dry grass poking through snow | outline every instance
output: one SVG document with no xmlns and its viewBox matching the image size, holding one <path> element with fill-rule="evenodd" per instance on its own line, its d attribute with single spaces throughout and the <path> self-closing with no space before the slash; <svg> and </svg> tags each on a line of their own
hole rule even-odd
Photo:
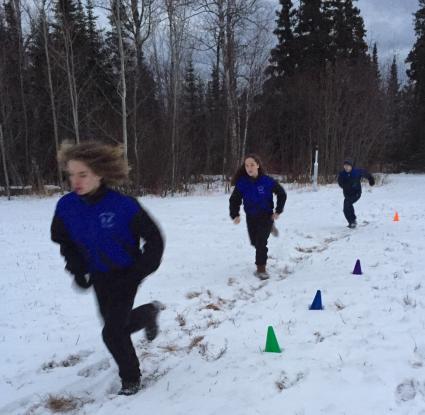
<svg viewBox="0 0 425 415">
<path fill-rule="evenodd" d="M 91 399 L 83 399 L 70 395 L 66 396 L 58 395 L 48 395 L 48 396 L 44 403 L 36 405 L 27 412 L 27 414 L 31 414 L 33 410 L 37 410 L 42 406 L 48 410 L 52 413 L 66 413 L 75 411 L 81 408 L 87 403 L 91 403 L 94 401 Z"/>
</svg>

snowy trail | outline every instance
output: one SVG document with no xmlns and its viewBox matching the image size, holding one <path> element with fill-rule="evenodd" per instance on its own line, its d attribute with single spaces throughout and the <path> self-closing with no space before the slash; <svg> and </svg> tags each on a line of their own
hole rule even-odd
<svg viewBox="0 0 425 415">
<path fill-rule="evenodd" d="M 280 238 L 269 238 L 271 280 L 261 282 L 252 276 L 254 253 L 248 242 L 245 224 L 234 226 L 228 218 L 228 196 L 221 194 L 161 199 L 145 197 L 142 202 L 160 222 L 167 238 L 166 254 L 160 270 L 143 284 L 136 299 L 136 305 L 156 298 L 167 306 L 161 315 L 161 333 L 153 343 L 147 343 L 142 332 L 133 336 L 142 365 L 144 389 L 134 397 L 126 398 L 113 395 L 119 387 L 117 371 L 101 340 L 101 327 L 92 293 L 76 293 L 71 287 L 56 246 L 49 242 L 49 225 L 57 198 L 45 199 L 27 198 L 9 202 L 0 198 L 0 250 L 3 267 L 0 282 L 0 354 L 2 361 L 0 376 L 0 414 L 49 414 L 45 405 L 49 395 L 74 397 L 77 414 L 156 413 L 161 415 L 194 414 L 387 414 L 425 414 L 425 211 L 425 176 L 391 175 L 386 185 L 370 189 L 365 186 L 362 198 L 355 206 L 361 226 L 353 231 L 346 228 L 342 212 L 342 194 L 336 186 L 322 187 L 317 194 L 304 189 L 288 191 L 288 203 L 278 223 Z M 283 354 L 263 354 L 267 325 L 273 325 Z M 320 312 L 307 310 L 317 289 L 321 290 L 325 309 Z M 363 276 L 353 276 L 351 272 L 358 257 L 362 262 Z M 393 223 L 392 218 L 397 209 L 401 222 Z"/>
</svg>

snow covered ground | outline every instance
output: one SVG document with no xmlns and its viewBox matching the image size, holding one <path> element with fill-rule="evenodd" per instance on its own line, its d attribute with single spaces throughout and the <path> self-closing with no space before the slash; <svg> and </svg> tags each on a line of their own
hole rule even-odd
<svg viewBox="0 0 425 415">
<path fill-rule="evenodd" d="M 56 246 L 49 239 L 49 226 L 57 198 L 21 198 L 10 201 L 0 198 L 0 415 L 45 414 L 68 409 L 77 414 L 240 415 L 260 414 L 313 415 L 326 414 L 375 415 L 392 414 L 425 415 L 425 176 L 415 175 L 388 176 L 385 184 L 371 189 L 365 185 L 362 199 L 355 205 L 360 225 L 356 230 L 348 230 L 342 214 L 342 194 L 337 186 L 321 187 L 317 193 L 302 188 L 289 190 L 286 208 L 278 223 L 280 238 L 270 238 L 270 281 L 261 282 L 252 275 L 254 252 L 249 244 L 245 224 L 233 225 L 228 216 L 228 195 L 214 193 L 209 195 L 169 198 L 143 198 L 142 202 L 161 224 L 167 239 L 166 252 L 160 270 L 143 283 L 136 299 L 136 305 L 156 299 L 167 305 L 160 318 L 161 333 L 153 343 L 147 343 L 142 332 L 133 336 L 142 365 L 144 389 L 132 397 L 116 396 L 120 384 L 116 368 L 101 340 L 101 326 L 92 292 L 81 293 L 73 289 Z M 273 326 L 282 350 L 281 354 L 263 353 L 268 325 Z M 312 311 L 308 309 L 318 288 L 322 291 L 324 311 Z M 364 275 L 356 276 L 351 273 L 357 259 L 361 260 Z M 392 222 L 396 210 L 401 222 Z"/>
</svg>

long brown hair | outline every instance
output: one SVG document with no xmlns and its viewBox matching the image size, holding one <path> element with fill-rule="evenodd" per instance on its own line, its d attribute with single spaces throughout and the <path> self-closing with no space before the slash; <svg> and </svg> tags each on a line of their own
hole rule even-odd
<svg viewBox="0 0 425 415">
<path fill-rule="evenodd" d="M 61 145 L 58 155 L 58 160 L 62 169 L 66 171 L 67 163 L 71 160 L 76 160 L 84 163 L 97 175 L 101 177 L 104 184 L 113 186 L 121 184 L 128 179 L 129 167 L 123 156 L 123 150 L 122 146 L 114 146 L 95 141 L 88 141 L 77 144 L 72 143 L 68 141 L 64 141 Z"/>
<path fill-rule="evenodd" d="M 239 167 L 233 176 L 231 181 L 231 185 L 234 186 L 240 178 L 244 176 L 248 176 L 248 175 L 245 168 L 245 161 L 249 158 L 251 158 L 255 160 L 255 161 L 259 166 L 258 175 L 260 176 L 266 174 L 264 167 L 260 158 L 257 154 L 253 153 L 250 153 L 245 156 L 243 160 L 243 164 Z"/>
</svg>

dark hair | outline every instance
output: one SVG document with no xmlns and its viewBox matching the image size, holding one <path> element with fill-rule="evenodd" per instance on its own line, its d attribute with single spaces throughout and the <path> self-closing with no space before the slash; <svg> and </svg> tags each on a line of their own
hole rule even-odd
<svg viewBox="0 0 425 415">
<path fill-rule="evenodd" d="M 57 157 L 63 171 L 67 169 L 67 165 L 70 160 L 75 160 L 85 163 L 94 173 L 102 178 L 102 182 L 107 185 L 118 185 L 127 180 L 129 172 L 129 167 L 123 156 L 123 150 L 122 146 L 113 146 L 94 141 L 88 141 L 77 144 L 68 141 L 62 143 Z"/>
<path fill-rule="evenodd" d="M 354 167 L 354 160 L 351 158 L 345 158 L 343 164 L 346 165 L 351 165 L 349 166 Z"/>
<path fill-rule="evenodd" d="M 251 153 L 245 156 L 243 160 L 243 164 L 239 167 L 233 176 L 231 181 L 231 185 L 234 186 L 240 178 L 244 176 L 248 176 L 248 175 L 245 168 L 245 161 L 249 158 L 251 158 L 255 160 L 255 161 L 259 166 L 258 175 L 260 176 L 265 174 L 265 170 L 263 166 L 262 162 L 260 158 L 257 154 Z"/>
</svg>

